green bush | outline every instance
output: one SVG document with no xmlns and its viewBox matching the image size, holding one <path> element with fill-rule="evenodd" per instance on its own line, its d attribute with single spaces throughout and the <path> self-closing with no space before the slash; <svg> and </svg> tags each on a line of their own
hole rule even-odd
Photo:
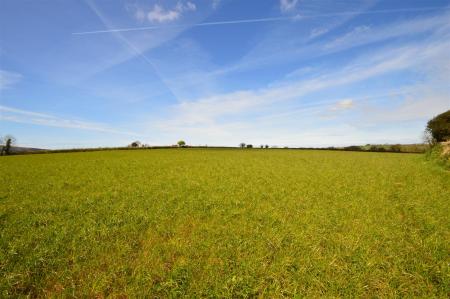
<svg viewBox="0 0 450 299">
<path fill-rule="evenodd" d="M 396 144 L 391 146 L 391 151 L 396 152 L 401 152 L 401 146 L 400 144 Z"/>
<path fill-rule="evenodd" d="M 360 146 L 348 146 L 344 148 L 344 150 L 349 151 L 360 151 L 362 150 Z"/>
<path fill-rule="evenodd" d="M 426 131 L 431 134 L 431 135 L 435 141 L 440 142 L 447 141 L 445 140 L 450 139 L 450 110 L 447 111 L 435 117 L 428 122 L 427 125 Z"/>
</svg>

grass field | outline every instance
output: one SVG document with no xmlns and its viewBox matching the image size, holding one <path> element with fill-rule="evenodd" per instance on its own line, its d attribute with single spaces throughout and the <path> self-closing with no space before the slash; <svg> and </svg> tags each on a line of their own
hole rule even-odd
<svg viewBox="0 0 450 299">
<path fill-rule="evenodd" d="M 450 174 L 416 154 L 275 150 L 225 150 L 171 149 L 165 150 L 115 151 L 1 157 L 0 162 L 0 297 L 32 296 L 123 297 L 294 297 L 338 296 L 343 297 L 448 297 L 450 290 L 450 215 Z"/>
</svg>

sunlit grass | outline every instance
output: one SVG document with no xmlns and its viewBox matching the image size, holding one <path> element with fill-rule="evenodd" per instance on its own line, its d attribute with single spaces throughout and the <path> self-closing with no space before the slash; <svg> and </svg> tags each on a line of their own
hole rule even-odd
<svg viewBox="0 0 450 299">
<path fill-rule="evenodd" d="M 0 179 L 0 279 L 1 297 L 24 295 L 39 296 L 75 296 L 226 297 L 253 296 L 276 297 L 300 295 L 308 297 L 327 296 L 358 297 L 364 296 L 433 297 L 446 297 L 449 293 L 450 174 L 424 160 L 421 155 L 281 150 L 213 150 L 175 149 L 170 150 L 117 151 L 2 157 L 0 161 L 2 175 Z"/>
</svg>

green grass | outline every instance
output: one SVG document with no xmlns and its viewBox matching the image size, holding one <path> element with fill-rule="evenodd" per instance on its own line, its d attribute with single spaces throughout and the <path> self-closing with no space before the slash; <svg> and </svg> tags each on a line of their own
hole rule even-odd
<svg viewBox="0 0 450 299">
<path fill-rule="evenodd" d="M 117 151 L 1 157 L 0 162 L 0 297 L 36 296 L 119 297 L 294 297 L 447 297 L 450 291 L 449 277 L 450 249 L 450 173 L 428 162 L 420 155 L 406 154 L 282 150 L 220 150 L 175 149 L 167 150 Z"/>
<path fill-rule="evenodd" d="M 441 167 L 447 170 L 450 170 L 450 144 L 445 145 L 441 144 L 436 144 L 436 145 L 427 151 L 425 156 L 427 160 L 428 160 L 437 164 Z"/>
</svg>

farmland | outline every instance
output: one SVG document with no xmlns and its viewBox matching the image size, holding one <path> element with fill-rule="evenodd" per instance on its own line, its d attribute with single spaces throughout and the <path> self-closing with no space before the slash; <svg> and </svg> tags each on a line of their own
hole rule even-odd
<svg viewBox="0 0 450 299">
<path fill-rule="evenodd" d="M 446 297 L 450 290 L 449 267 L 450 237 L 450 174 L 417 154 L 374 153 L 325 151 L 266 150 L 163 149 L 159 150 L 117 151 L 12 156 L 0 158 L 0 297 L 28 295 L 39 297 L 58 296 L 97 297 L 252 297 L 334 296 L 347 297 L 393 296 Z"/>
</svg>

